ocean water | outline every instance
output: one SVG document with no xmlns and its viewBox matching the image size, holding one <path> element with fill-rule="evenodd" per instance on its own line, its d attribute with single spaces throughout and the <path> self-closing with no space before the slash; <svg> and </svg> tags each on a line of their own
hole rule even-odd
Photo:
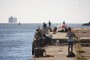
<svg viewBox="0 0 90 60">
<path fill-rule="evenodd" d="M 20 25 L 16 24 L 0 24 L 0 60 L 31 60 L 32 54 L 32 42 L 35 30 L 36 30 L 36 26 L 33 24 L 24 24 Z"/>
<path fill-rule="evenodd" d="M 32 60 L 32 43 L 35 31 L 38 27 L 38 26 L 42 27 L 42 24 L 20 24 L 22 25 L 14 24 L 0 24 L 0 60 Z M 81 24 L 69 24 L 67 25 L 71 27 L 82 28 L 90 28 L 90 26 L 81 26 Z M 54 27 L 60 24 L 52 24 L 52 27 Z"/>
</svg>

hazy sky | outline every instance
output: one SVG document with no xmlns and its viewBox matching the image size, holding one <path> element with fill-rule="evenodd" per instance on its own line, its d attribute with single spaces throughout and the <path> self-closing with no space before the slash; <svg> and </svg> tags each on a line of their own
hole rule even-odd
<svg viewBox="0 0 90 60">
<path fill-rule="evenodd" d="M 19 23 L 19 21 L 22 23 L 39 23 L 48 22 L 50 20 L 51 22 L 62 23 L 62 21 L 66 21 L 66 23 L 84 23 L 90 21 L 90 0 L 0 0 L 0 23 L 6 23 L 8 22 L 8 18 L 11 16 L 17 17 Z"/>
</svg>

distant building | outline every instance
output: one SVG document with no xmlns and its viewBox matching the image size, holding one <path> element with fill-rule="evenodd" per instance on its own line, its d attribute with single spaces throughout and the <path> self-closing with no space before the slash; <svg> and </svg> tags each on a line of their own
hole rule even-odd
<svg viewBox="0 0 90 60">
<path fill-rule="evenodd" d="M 9 17 L 9 18 L 8 22 L 11 23 L 17 23 L 17 18 L 15 17 L 11 17 L 13 16 Z"/>
</svg>

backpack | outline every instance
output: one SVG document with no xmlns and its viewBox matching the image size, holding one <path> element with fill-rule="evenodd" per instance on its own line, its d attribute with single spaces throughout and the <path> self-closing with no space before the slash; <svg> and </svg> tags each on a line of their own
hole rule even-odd
<svg viewBox="0 0 90 60">
<path fill-rule="evenodd" d="M 69 57 L 75 57 L 75 54 L 72 52 L 68 52 L 70 53 L 66 56 Z"/>
</svg>

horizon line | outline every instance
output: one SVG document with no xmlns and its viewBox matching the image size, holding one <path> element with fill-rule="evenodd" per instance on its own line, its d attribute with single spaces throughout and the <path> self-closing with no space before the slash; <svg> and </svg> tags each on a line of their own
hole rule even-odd
<svg viewBox="0 0 90 60">
<path fill-rule="evenodd" d="M 41 23 L 20 23 L 23 24 L 44 24 L 40 22 Z M 0 23 L 1 24 L 20 24 L 18 23 Z M 65 23 L 68 24 L 85 24 L 83 23 Z M 60 23 L 55 23 L 58 24 L 62 24 Z M 52 24 L 54 23 L 53 21 Z"/>
</svg>

